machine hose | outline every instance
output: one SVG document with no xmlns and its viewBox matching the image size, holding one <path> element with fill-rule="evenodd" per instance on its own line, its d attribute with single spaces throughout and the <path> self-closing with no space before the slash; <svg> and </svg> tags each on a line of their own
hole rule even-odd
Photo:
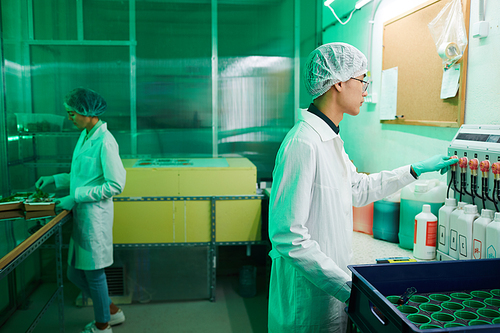
<svg viewBox="0 0 500 333">
<path fill-rule="evenodd" d="M 497 201 L 495 198 L 495 193 L 496 195 L 498 185 L 497 184 L 497 180 L 494 181 L 494 186 L 491 198 L 488 194 L 488 184 L 487 179 L 484 179 L 483 191 L 486 198 L 488 200 L 494 203 L 496 209 L 498 212 Z"/>
<path fill-rule="evenodd" d="M 466 175 L 465 173 L 461 173 L 461 188 L 464 194 L 471 196 L 472 200 L 472 204 L 474 204 L 474 198 L 473 194 L 468 192 L 466 189 Z M 462 201 L 462 197 L 461 196 L 460 201 Z"/>
<path fill-rule="evenodd" d="M 480 197 L 482 200 L 483 205 L 483 209 L 487 208 L 486 207 L 486 205 L 487 193 L 488 185 L 487 178 L 482 177 L 482 196 Z"/>
<path fill-rule="evenodd" d="M 451 186 L 453 181 L 453 177 L 454 176 L 450 177 L 450 181 L 448 185 L 447 192 L 447 196 L 445 197 L 450 198 L 450 194 L 449 196 Z"/>
<path fill-rule="evenodd" d="M 494 180 L 494 184 L 493 195 L 493 200 L 492 200 L 495 206 L 496 211 L 499 212 L 498 205 L 497 207 L 497 202 L 495 199 L 495 192 L 497 196 L 497 199 L 500 203 L 500 187 L 499 185 L 500 181 L 498 180 Z"/>
<path fill-rule="evenodd" d="M 472 192 L 476 197 L 481 199 L 482 201 L 482 208 L 485 209 L 486 207 L 486 198 L 484 190 L 485 188 L 485 178 L 482 178 L 482 195 L 479 195 L 477 192 L 477 175 L 471 175 L 471 188 Z"/>
<path fill-rule="evenodd" d="M 453 183 L 453 187 L 455 192 L 460 194 L 460 198 L 459 201 L 462 201 L 462 195 L 463 195 L 462 191 L 458 189 L 456 182 L 456 171 L 452 171 L 452 178 L 451 182 Z"/>
<path fill-rule="evenodd" d="M 477 176 L 475 176 L 471 175 L 471 193 L 470 193 L 472 200 L 472 204 L 475 205 L 475 196 L 477 196 L 476 190 L 477 184 Z"/>
</svg>

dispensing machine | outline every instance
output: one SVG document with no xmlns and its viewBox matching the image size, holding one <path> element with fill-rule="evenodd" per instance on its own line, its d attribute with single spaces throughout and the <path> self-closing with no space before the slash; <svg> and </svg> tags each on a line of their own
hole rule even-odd
<svg viewBox="0 0 500 333">
<path fill-rule="evenodd" d="M 448 155 L 458 159 L 460 161 L 452 167 L 448 174 L 447 180 L 448 184 L 447 197 L 450 198 L 455 197 L 458 203 L 461 201 L 470 204 L 477 205 L 478 211 L 484 208 L 498 212 L 500 207 L 500 125 L 462 125 L 454 138 L 451 142 L 448 149 Z M 437 260 L 448 260 L 452 258 L 437 250 Z"/>
<path fill-rule="evenodd" d="M 449 189 L 453 189 L 457 200 L 477 205 L 479 209 L 486 208 L 497 211 L 500 206 L 500 125 L 462 125 L 448 148 L 448 154 L 459 159 L 458 163 L 454 165 L 448 174 L 448 198 L 451 194 Z"/>
</svg>

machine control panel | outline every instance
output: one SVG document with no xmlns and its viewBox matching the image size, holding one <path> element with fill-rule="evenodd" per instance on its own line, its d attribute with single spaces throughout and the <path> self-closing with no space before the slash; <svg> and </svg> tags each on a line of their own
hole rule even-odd
<svg viewBox="0 0 500 333">
<path fill-rule="evenodd" d="M 467 133 L 459 133 L 455 138 L 455 140 L 475 141 L 479 142 L 498 143 L 500 144 L 500 135 L 494 134 L 487 134 Z"/>
</svg>

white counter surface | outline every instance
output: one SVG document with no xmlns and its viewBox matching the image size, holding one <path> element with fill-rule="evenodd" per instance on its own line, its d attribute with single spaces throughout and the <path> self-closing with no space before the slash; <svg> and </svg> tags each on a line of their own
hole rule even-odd
<svg viewBox="0 0 500 333">
<path fill-rule="evenodd" d="M 352 263 L 353 265 L 362 264 L 376 264 L 376 259 L 380 258 L 402 256 L 413 258 L 413 251 L 401 248 L 398 244 L 376 239 L 371 235 L 358 232 L 353 232 L 353 258 Z"/>
</svg>

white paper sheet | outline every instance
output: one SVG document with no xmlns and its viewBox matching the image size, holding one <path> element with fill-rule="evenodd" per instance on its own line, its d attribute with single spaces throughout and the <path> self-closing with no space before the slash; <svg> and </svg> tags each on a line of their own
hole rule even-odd
<svg viewBox="0 0 500 333">
<path fill-rule="evenodd" d="M 382 71 L 381 96 L 380 103 L 380 120 L 392 120 L 396 118 L 397 100 L 398 67 L 395 67 Z"/>
<path fill-rule="evenodd" d="M 455 97 L 458 91 L 459 86 L 460 70 L 460 64 L 455 64 L 447 70 L 443 72 L 442 84 L 441 89 L 441 94 L 440 98 L 443 99 Z"/>
</svg>

